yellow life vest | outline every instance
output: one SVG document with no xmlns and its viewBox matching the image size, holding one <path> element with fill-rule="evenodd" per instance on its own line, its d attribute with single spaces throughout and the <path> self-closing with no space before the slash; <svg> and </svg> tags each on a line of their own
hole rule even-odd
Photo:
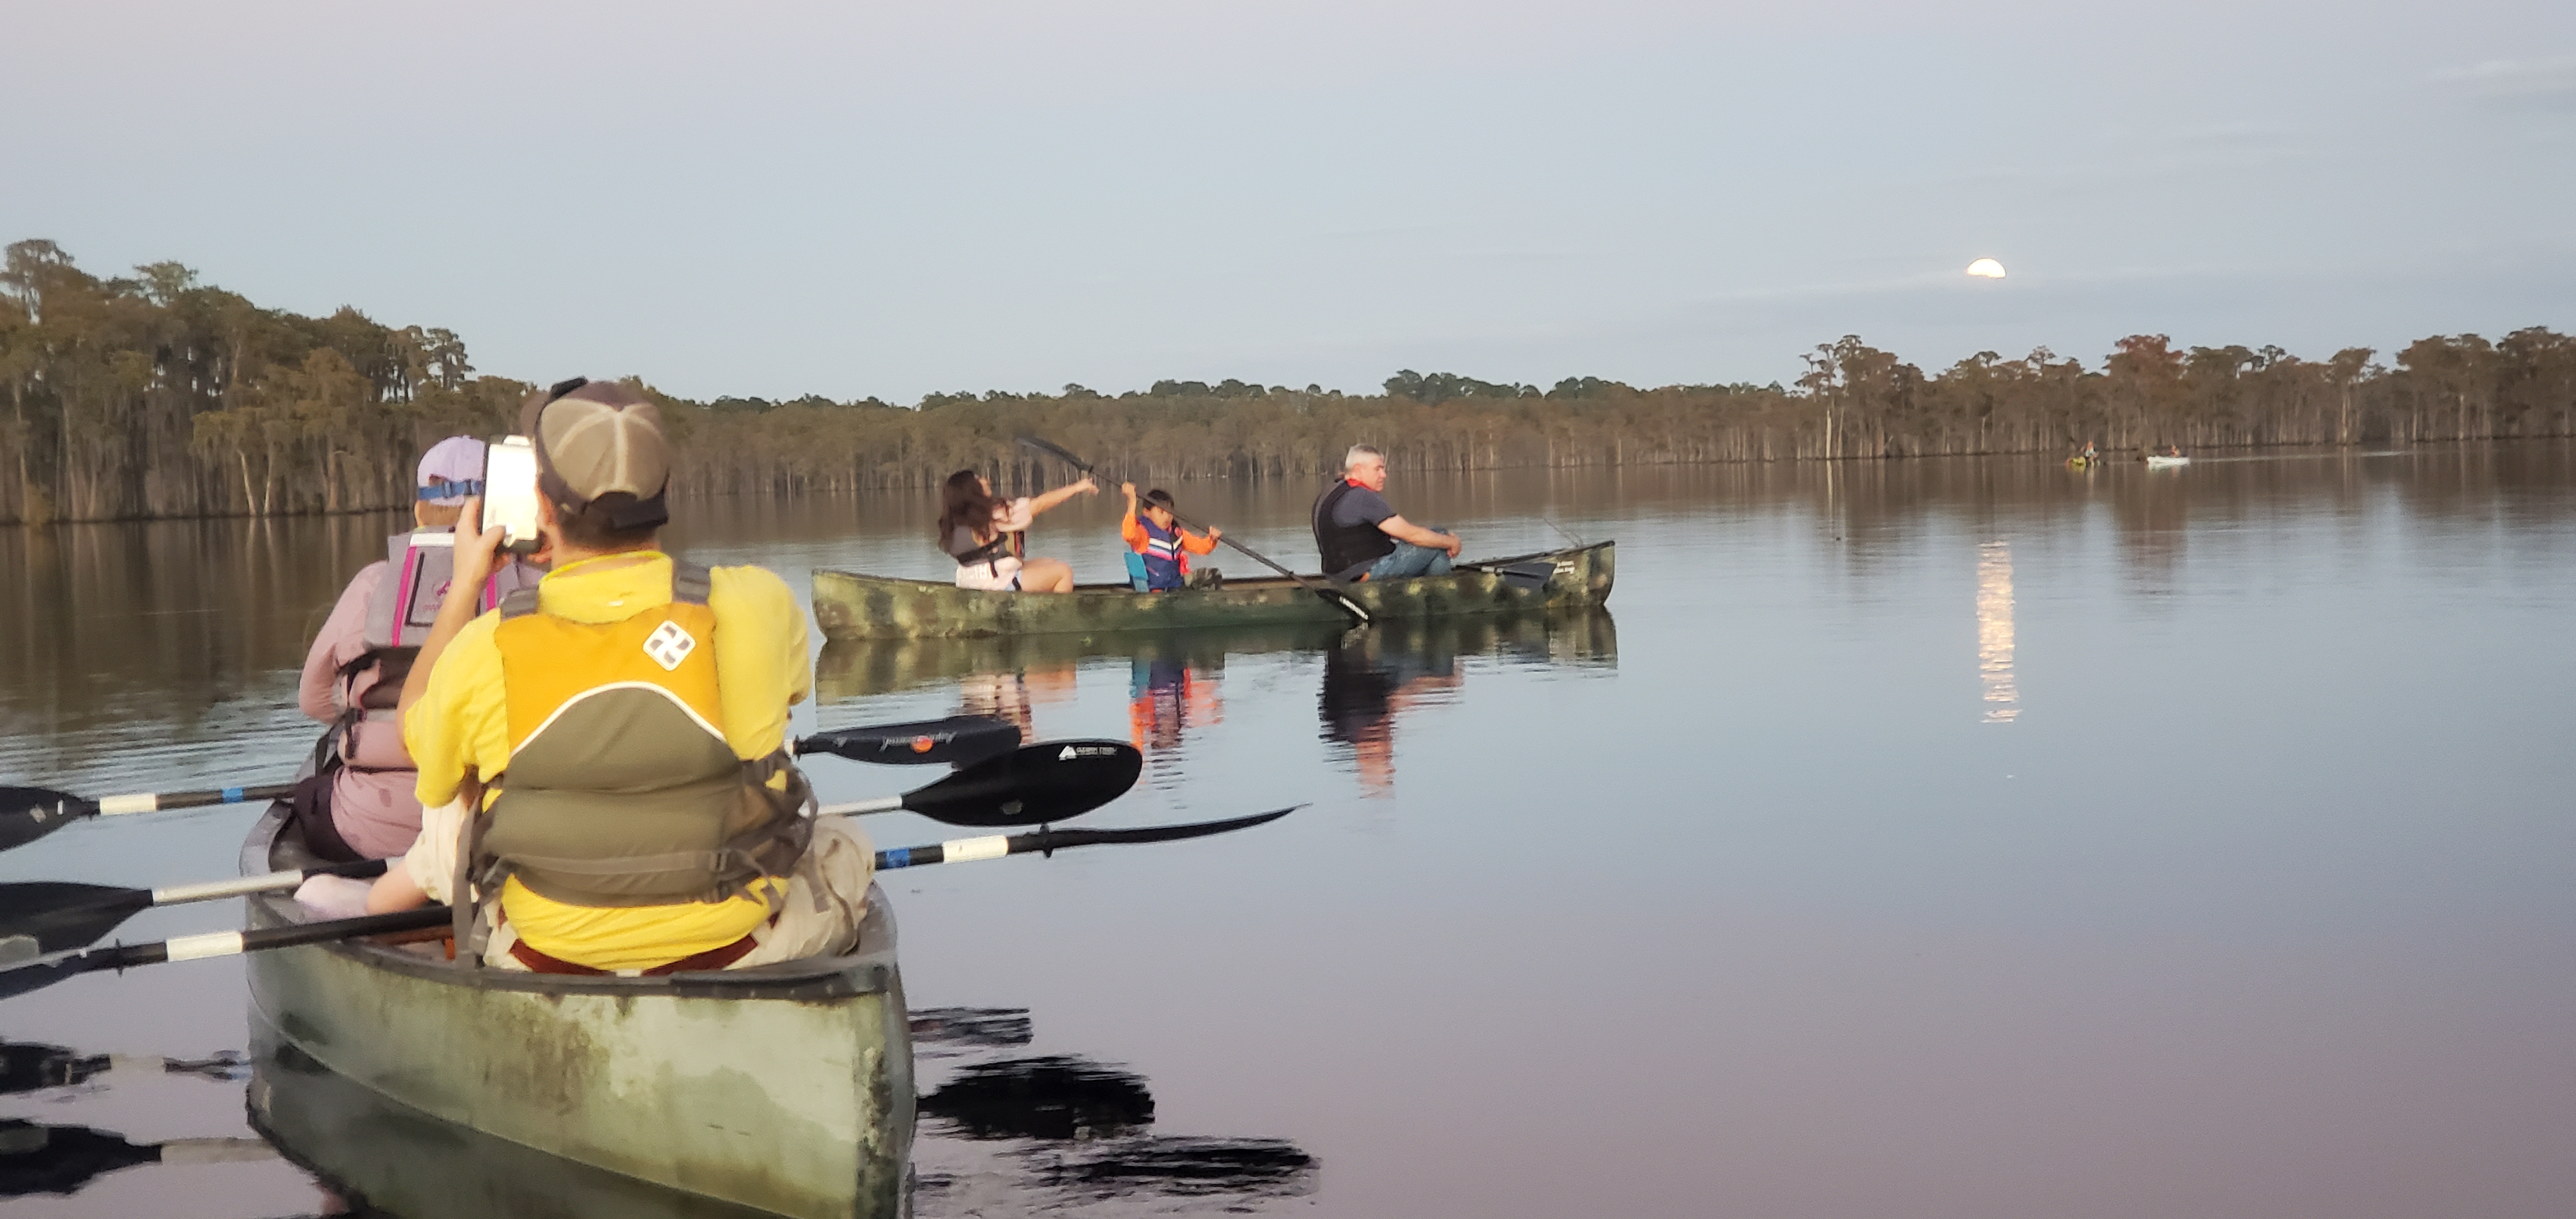
<svg viewBox="0 0 2576 1219">
<path fill-rule="evenodd" d="M 744 892 L 756 879 L 787 876 L 811 840 L 813 796 L 783 750 L 760 759 L 738 759 L 726 739 L 712 641 L 719 624 L 707 603 L 707 569 L 674 560 L 671 602 L 611 623 L 581 623 L 542 612 L 533 587 L 505 597 L 494 639 L 500 654 L 511 754 L 498 794 L 478 822 L 472 868 L 487 893 L 509 875 L 545 899 L 585 906 L 643 906 L 721 900 Z"/>
</svg>

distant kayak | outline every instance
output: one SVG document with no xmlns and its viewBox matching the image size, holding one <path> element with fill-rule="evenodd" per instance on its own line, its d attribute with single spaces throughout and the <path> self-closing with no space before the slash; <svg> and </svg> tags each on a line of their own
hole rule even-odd
<svg viewBox="0 0 2576 1219">
<path fill-rule="evenodd" d="M 2192 460 L 2189 456 L 2150 455 L 2145 458 L 2145 465 L 2150 469 L 2187 467 Z"/>
</svg>

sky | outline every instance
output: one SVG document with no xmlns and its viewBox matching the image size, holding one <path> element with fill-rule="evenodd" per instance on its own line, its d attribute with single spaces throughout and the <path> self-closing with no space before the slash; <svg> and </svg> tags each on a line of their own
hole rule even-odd
<svg viewBox="0 0 2576 1219">
<path fill-rule="evenodd" d="M 2163 332 L 2182 344 L 2274 344 L 2311 357 L 2442 333 L 2576 328 L 2576 4 L 2514 0 L 2076 4 L 1994 0 L 1825 0 L 1803 4 L 1394 0 L 943 0 L 939 3 L 85 2 L 12 5 L 0 239 L 52 238 L 95 274 L 171 258 L 263 305 L 457 330 L 482 371 L 533 381 L 635 374 L 678 395 L 914 399 L 934 390 L 1136 389 L 1163 377 L 1370 390 L 1399 367 L 1541 384 L 1587 375 L 1645 384 L 1794 380 L 1802 353 L 1849 333 L 1934 371 L 1979 350 L 2100 358 L 2121 335 Z M 2000 282 L 1963 274 L 1981 256 L 2009 268 Z"/>
</svg>

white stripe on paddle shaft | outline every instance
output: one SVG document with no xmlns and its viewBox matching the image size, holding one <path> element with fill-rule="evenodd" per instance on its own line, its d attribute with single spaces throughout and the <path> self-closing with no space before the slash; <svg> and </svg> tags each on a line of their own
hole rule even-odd
<svg viewBox="0 0 2576 1219">
<path fill-rule="evenodd" d="M 245 950 L 242 931 L 210 933 L 173 938 L 165 942 L 166 961 L 174 962 L 242 954 Z"/>
<path fill-rule="evenodd" d="M 115 815 L 156 811 L 158 807 L 158 795 L 154 793 L 106 796 L 99 800 L 100 815 Z"/>
<path fill-rule="evenodd" d="M 1009 853 L 1009 838 L 1003 834 L 973 838 L 947 841 L 940 844 L 943 863 L 966 862 L 1003 857 Z"/>
<path fill-rule="evenodd" d="M 863 815 L 872 813 L 903 810 L 905 796 L 889 796 L 860 801 L 822 806 L 818 809 L 818 815 L 827 816 Z"/>
<path fill-rule="evenodd" d="M 183 903 L 297 888 L 306 877 L 301 870 L 277 872 L 228 880 L 156 888 L 151 891 L 153 903 L 157 905 Z"/>
</svg>

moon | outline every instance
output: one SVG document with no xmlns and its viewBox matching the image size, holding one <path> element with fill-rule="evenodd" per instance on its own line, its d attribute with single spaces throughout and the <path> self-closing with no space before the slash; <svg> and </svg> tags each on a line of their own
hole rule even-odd
<svg viewBox="0 0 2576 1219">
<path fill-rule="evenodd" d="M 1990 258 L 1978 258 L 1966 268 L 1966 274 L 1970 276 L 1993 279 L 2006 279 L 2006 270 L 1997 260 Z"/>
</svg>

